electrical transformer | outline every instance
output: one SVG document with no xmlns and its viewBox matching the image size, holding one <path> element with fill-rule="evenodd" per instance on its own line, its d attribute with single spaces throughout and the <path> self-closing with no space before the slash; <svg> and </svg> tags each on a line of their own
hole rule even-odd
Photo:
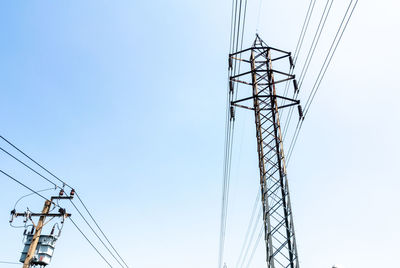
<svg viewBox="0 0 400 268">
<path fill-rule="evenodd" d="M 45 266 L 49 264 L 53 255 L 54 250 L 56 241 L 58 237 L 55 235 L 40 235 L 38 244 L 34 255 L 31 261 L 31 265 L 34 265 Z M 20 262 L 24 263 L 25 259 L 33 238 L 33 234 L 26 234 L 26 237 L 23 250 L 20 258 Z"/>
</svg>

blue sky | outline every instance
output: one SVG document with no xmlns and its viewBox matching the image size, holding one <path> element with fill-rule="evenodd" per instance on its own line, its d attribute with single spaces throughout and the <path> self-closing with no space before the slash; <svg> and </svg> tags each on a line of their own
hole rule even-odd
<svg viewBox="0 0 400 268">
<path fill-rule="evenodd" d="M 0 5 L 1 61 L 0 65 L 1 97 L 0 113 L 1 133 L 76 188 L 116 247 L 131 267 L 217 267 L 224 131 L 227 61 L 229 47 L 230 1 L 105 1 L 3 1 Z M 301 265 L 308 267 L 331 267 L 335 262 L 343 267 L 393 267 L 400 237 L 397 190 L 400 184 L 397 178 L 399 122 L 397 74 L 399 55 L 397 2 L 361 1 L 345 34 L 306 121 L 288 170 Z M 258 184 L 254 127 L 252 117 L 244 112 L 238 115 L 227 232 L 226 261 L 229 268 L 235 265 Z M 308 3 L 303 1 L 263 1 L 258 32 L 268 44 L 293 52 Z M 51 267 L 107 267 L 68 221 L 58 242 Z M 8 214 L 17 199 L 27 192 L 12 181 L 2 177 L 3 193 L 0 200 L 0 227 L 4 234 L 0 260 L 17 261 L 22 247 L 22 231 L 8 226 Z M 304 87 L 305 98 L 348 1 L 335 1 L 330 20 Z M 11 161 L 4 155 L 0 155 L 0 167 L 38 190 L 46 188 L 47 184 Z M 254 39 L 259 1 L 249 1 L 248 24 L 244 46 L 249 45 Z M 30 198 L 18 209 L 40 210 L 42 200 Z M 262 267 L 264 246 L 261 242 L 251 267 Z M 325 1 L 318 1 L 319 13 Z"/>
</svg>

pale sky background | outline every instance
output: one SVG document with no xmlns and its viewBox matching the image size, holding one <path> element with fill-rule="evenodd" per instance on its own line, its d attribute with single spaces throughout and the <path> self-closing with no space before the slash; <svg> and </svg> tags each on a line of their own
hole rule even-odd
<svg viewBox="0 0 400 268">
<path fill-rule="evenodd" d="M 217 267 L 220 219 L 225 108 L 231 1 L 88 1 L 1 1 L 0 6 L 0 29 L 1 133 L 70 184 L 74 186 L 113 243 L 130 267 L 202 268 Z M 397 267 L 400 233 L 398 162 L 400 146 L 398 69 L 400 38 L 399 2 L 392 0 L 380 1 L 360 0 L 356 10 L 303 126 L 288 172 L 301 267 L 313 268 L 330 267 L 336 263 L 341 268 Z M 228 267 L 234 267 L 243 241 L 258 185 L 257 160 L 253 118 L 242 110 L 237 117 L 225 255 Z M 294 52 L 309 1 L 263 1 L 258 32 L 269 45 Z M 108 267 L 68 220 L 56 247 L 51 267 Z M 0 228 L 3 234 L 0 250 L 0 261 L 18 262 L 22 248 L 22 229 L 13 229 L 8 225 L 9 213 L 17 199 L 29 192 L 1 175 Z M 304 101 L 349 0 L 336 0 L 300 98 Z M 0 153 L 0 168 L 37 190 L 48 188 L 48 184 Z M 249 0 L 248 20 L 244 46 L 249 46 L 254 39 L 259 1 Z M 22 200 L 16 209 L 41 210 L 42 200 L 33 196 Z M 325 1 L 318 2 L 303 53 L 309 45 Z M 262 241 L 250 267 L 265 267 L 265 247 Z M 71 206 L 64 204 L 92 240 L 96 241 Z M 0 267 L 19 267 L 15 265 L 0 264 Z M 112 261 L 97 241 L 96 245 Z M 3 141 L 0 146 L 9 149 Z"/>
</svg>

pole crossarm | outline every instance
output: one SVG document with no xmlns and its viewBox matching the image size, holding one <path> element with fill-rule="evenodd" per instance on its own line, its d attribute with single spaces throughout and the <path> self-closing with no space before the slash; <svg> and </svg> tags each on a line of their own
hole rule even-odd
<svg viewBox="0 0 400 268">
<path fill-rule="evenodd" d="M 301 109 L 299 100 L 286 97 L 278 94 L 279 87 L 283 82 L 293 80 L 294 93 L 298 91 L 296 79 L 291 73 L 294 67 L 291 53 L 278 49 L 270 47 L 257 35 L 252 47 L 233 53 L 229 55 L 229 64 L 231 69 L 232 61 L 239 60 L 247 63 L 247 70 L 230 77 L 230 91 L 236 90 L 236 94 L 247 95 L 230 102 L 231 108 L 238 107 L 252 110 L 255 116 L 255 120 L 260 179 L 261 197 L 266 248 L 266 260 L 268 268 L 299 268 L 298 257 L 289 192 L 285 159 L 279 114 L 280 109 L 296 105 Z M 278 67 L 286 66 L 291 72 L 286 72 L 272 68 L 273 60 Z M 242 90 L 251 86 L 251 91 L 249 95 Z"/>
<path fill-rule="evenodd" d="M 32 217 L 39 217 L 43 216 L 50 217 L 69 217 L 73 214 L 66 213 L 64 214 L 58 213 L 49 213 L 45 214 L 41 213 L 30 213 L 29 216 Z M 26 213 L 16 213 L 15 216 L 18 217 L 22 216 L 25 217 L 29 214 Z"/>
</svg>

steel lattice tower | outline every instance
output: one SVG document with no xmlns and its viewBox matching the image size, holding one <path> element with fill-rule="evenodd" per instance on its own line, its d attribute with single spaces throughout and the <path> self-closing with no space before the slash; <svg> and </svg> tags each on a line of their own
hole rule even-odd
<svg viewBox="0 0 400 268">
<path fill-rule="evenodd" d="M 234 116 L 234 106 L 254 110 L 255 119 L 261 190 L 266 248 L 266 259 L 268 268 L 298 268 L 299 264 L 296 243 L 286 170 L 281 129 L 281 122 L 279 116 L 279 110 L 286 107 L 298 105 L 300 115 L 302 110 L 297 100 L 281 96 L 276 92 L 283 93 L 286 83 L 292 81 L 295 93 L 298 89 L 294 75 L 273 69 L 272 63 L 280 68 L 286 65 L 288 70 L 293 70 L 293 61 L 290 53 L 269 46 L 257 35 L 252 47 L 229 55 L 229 61 L 230 69 L 238 61 L 245 62 L 248 69 L 237 74 L 233 73 L 230 77 L 230 87 L 231 93 L 238 89 L 238 85 L 247 85 L 252 87 L 251 95 L 237 100 L 231 99 L 231 116 Z"/>
</svg>

